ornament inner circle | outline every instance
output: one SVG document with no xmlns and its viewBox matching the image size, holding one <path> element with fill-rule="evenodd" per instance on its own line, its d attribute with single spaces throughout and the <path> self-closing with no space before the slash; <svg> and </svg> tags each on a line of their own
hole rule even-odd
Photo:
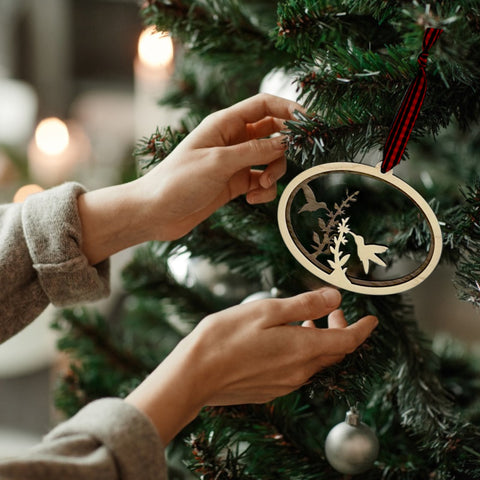
<svg viewBox="0 0 480 480">
<path fill-rule="evenodd" d="M 315 166 L 299 174 L 286 187 L 279 201 L 278 212 L 279 229 L 284 242 L 293 256 L 305 269 L 325 282 L 342 289 L 362 294 L 377 295 L 395 294 L 409 290 L 424 281 L 434 270 L 440 260 L 442 248 L 442 235 L 439 223 L 432 209 L 417 191 L 390 171 L 385 174 L 380 171 L 380 164 L 375 167 L 352 162 L 336 162 Z M 411 271 L 392 274 L 387 267 L 389 252 L 388 240 L 394 240 L 396 225 L 390 227 L 391 232 L 383 232 L 382 238 L 376 241 L 368 236 L 376 222 L 380 224 L 374 216 L 382 211 L 378 202 L 391 202 L 399 210 L 415 207 L 423 216 L 430 235 L 430 245 L 423 262 Z M 306 217 L 315 222 L 315 228 L 306 227 L 303 223 Z M 326 194 L 330 188 L 334 193 L 333 199 Z M 372 278 L 373 271 L 378 272 L 379 279 Z M 370 228 L 363 232 L 364 225 L 370 222 Z M 364 204 L 371 208 L 365 211 Z M 379 197 L 375 204 L 375 193 Z M 319 183 L 321 192 L 317 192 Z"/>
</svg>

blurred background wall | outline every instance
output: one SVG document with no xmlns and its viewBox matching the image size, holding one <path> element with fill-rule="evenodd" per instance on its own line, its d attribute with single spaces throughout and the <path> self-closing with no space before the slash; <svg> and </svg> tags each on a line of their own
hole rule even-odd
<svg viewBox="0 0 480 480">
<path fill-rule="evenodd" d="M 136 139 L 153 131 L 156 125 L 167 121 L 155 101 L 169 76 L 161 66 L 152 67 L 157 78 L 150 86 L 136 59 L 138 42 L 142 27 L 138 6 L 134 0 L 0 0 L 0 203 L 10 203 L 21 187 L 32 184 L 47 188 L 68 180 L 78 180 L 89 189 L 129 180 L 136 175 L 132 152 Z M 36 322 L 0 347 L 0 458 L 24 451 L 26 446 L 36 443 L 51 427 L 56 418 L 52 409 L 51 391 L 58 363 L 62 361 L 55 350 L 55 333 L 48 327 L 57 311 L 50 306 Z M 120 271 L 129 258 L 129 251 L 114 256 L 112 263 L 113 296 L 95 306 L 105 311 L 114 308 L 115 298 L 121 294 Z M 67 128 L 68 139 L 67 144 L 52 122 L 43 137 L 35 138 L 36 129 L 42 121 L 53 116 Z"/>
</svg>

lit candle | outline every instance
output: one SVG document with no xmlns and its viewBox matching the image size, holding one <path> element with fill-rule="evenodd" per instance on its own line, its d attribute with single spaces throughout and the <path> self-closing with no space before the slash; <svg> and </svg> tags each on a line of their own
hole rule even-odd
<svg viewBox="0 0 480 480">
<path fill-rule="evenodd" d="M 159 106 L 158 102 L 164 95 L 168 86 L 173 70 L 174 49 L 171 37 L 166 32 L 159 32 L 152 26 L 144 30 L 139 37 L 138 46 L 138 54 L 134 62 L 134 73 L 135 95 L 134 99 L 135 117 L 135 135 L 136 139 L 149 135 L 154 132 L 157 126 L 161 127 L 171 125 L 172 117 L 172 109 L 164 106 Z"/>
<path fill-rule="evenodd" d="M 170 36 L 165 32 L 158 32 L 155 27 L 151 26 L 144 30 L 139 37 L 138 48 L 138 56 L 142 63 L 154 69 L 160 68 L 161 69 L 156 71 L 161 73 L 171 69 L 174 55 L 173 44 Z"/>
<path fill-rule="evenodd" d="M 59 184 L 68 179 L 75 171 L 79 164 L 88 158 L 89 148 L 89 142 L 82 130 L 75 124 L 66 125 L 61 119 L 50 117 L 41 121 L 36 128 L 34 137 L 29 145 L 28 154 L 29 173 L 36 182 L 47 187 Z"/>
<path fill-rule="evenodd" d="M 40 122 L 35 131 L 35 142 L 39 149 L 41 151 L 48 155 L 58 155 L 67 150 L 69 143 L 69 133 L 66 124 L 61 120 L 54 117 L 44 119 Z"/>
</svg>

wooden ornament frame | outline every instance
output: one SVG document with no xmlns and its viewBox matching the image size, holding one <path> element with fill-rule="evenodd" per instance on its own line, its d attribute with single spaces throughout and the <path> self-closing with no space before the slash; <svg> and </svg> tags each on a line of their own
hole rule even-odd
<svg viewBox="0 0 480 480">
<path fill-rule="evenodd" d="M 419 193 L 404 181 L 394 175 L 392 171 L 385 173 L 380 172 L 380 164 L 375 167 L 363 164 L 347 162 L 336 162 L 315 166 L 301 173 L 290 182 L 285 189 L 279 201 L 278 210 L 278 223 L 281 235 L 285 244 L 296 260 L 307 270 L 318 278 L 339 288 L 363 294 L 376 295 L 384 295 L 400 293 L 411 289 L 423 282 L 433 271 L 440 260 L 442 249 L 442 235 L 439 223 L 432 209 Z M 292 225 L 290 212 L 293 200 L 301 187 L 320 176 L 337 172 L 342 173 L 351 173 L 366 176 L 387 183 L 405 195 L 422 213 L 427 223 L 431 236 L 430 248 L 423 263 L 412 272 L 395 279 L 375 281 L 358 279 L 354 277 L 348 277 L 347 281 L 332 278 L 332 270 L 325 266 L 321 268 L 313 263 L 306 255 L 306 250 L 298 239 Z"/>
</svg>

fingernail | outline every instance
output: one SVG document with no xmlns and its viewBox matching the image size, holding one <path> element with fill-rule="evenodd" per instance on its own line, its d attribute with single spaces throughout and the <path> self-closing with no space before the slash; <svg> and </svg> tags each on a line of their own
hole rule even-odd
<svg viewBox="0 0 480 480">
<path fill-rule="evenodd" d="M 275 145 L 274 143 L 276 149 L 280 150 L 284 150 L 288 147 L 287 136 L 285 135 L 281 135 L 283 136 L 279 136 L 275 137 L 276 140 Z"/>
<path fill-rule="evenodd" d="M 298 119 L 296 115 L 295 112 L 298 111 L 303 114 L 307 114 L 307 109 L 301 105 L 299 104 L 295 105 L 290 111 L 291 119 L 295 120 L 299 120 Z"/>
<path fill-rule="evenodd" d="M 327 307 L 335 307 L 339 305 L 341 301 L 341 295 L 339 291 L 335 289 L 331 288 L 326 288 L 322 290 L 322 295 L 324 299 L 325 303 Z"/>
</svg>

